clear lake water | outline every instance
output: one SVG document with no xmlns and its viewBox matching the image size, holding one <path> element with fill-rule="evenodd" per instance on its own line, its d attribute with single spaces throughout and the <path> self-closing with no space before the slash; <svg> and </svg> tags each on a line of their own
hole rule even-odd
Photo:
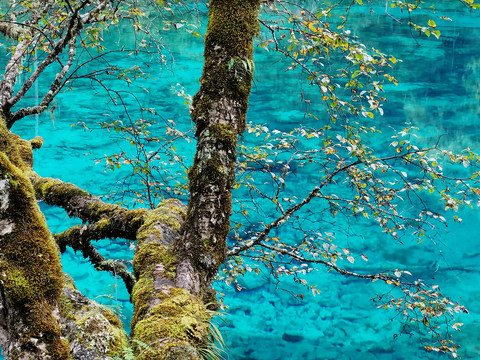
<svg viewBox="0 0 480 360">
<path fill-rule="evenodd" d="M 319 270 L 306 275 L 322 292 L 314 297 L 305 288 L 285 278 L 278 282 L 265 269 L 258 275 L 248 274 L 238 280 L 244 289 L 239 291 L 218 281 L 215 286 L 224 295 L 227 316 L 218 322 L 229 349 L 228 358 L 238 360 L 358 360 L 393 360 L 440 359 L 446 356 L 424 352 L 416 336 L 393 336 L 401 332 L 402 324 L 392 312 L 377 309 L 370 299 L 386 289 L 376 284 Z M 405 22 L 401 25 L 385 14 L 383 5 L 361 7 L 352 8 L 349 29 L 367 44 L 403 60 L 393 71 L 400 85 L 386 85 L 385 116 L 374 119 L 376 127 L 385 131 L 385 135 L 372 139 L 372 146 L 381 150 L 385 145 L 389 127 L 417 126 L 421 130 L 416 134 L 422 144 L 435 144 L 441 135 L 440 145 L 456 152 L 467 147 L 480 152 L 480 13 L 470 14 L 460 6 L 444 2 L 453 21 L 441 22 L 442 37 L 414 40 Z M 456 337 L 462 346 L 459 352 L 463 359 L 480 359 L 480 212 L 475 209 L 459 211 L 464 223 L 459 225 L 452 222 L 431 241 L 395 243 L 373 224 L 339 217 L 332 227 L 318 219 L 310 219 L 324 231 L 336 231 L 339 244 L 358 254 L 367 254 L 369 263 L 357 262 L 351 268 L 359 272 L 399 268 L 408 270 L 415 276 L 439 285 L 443 291 L 466 306 L 471 313 L 460 318 L 464 325 Z M 27 139 L 39 135 L 45 139 L 45 146 L 35 153 L 35 169 L 42 176 L 57 177 L 67 182 L 72 182 L 96 195 L 107 195 L 125 175 L 127 170 L 105 171 L 102 164 L 95 164 L 95 160 L 129 147 L 115 132 L 98 129 L 98 123 L 123 114 L 119 106 L 115 107 L 99 86 L 84 80 L 76 84 L 75 89 L 59 96 L 54 111 L 22 120 L 12 129 Z M 182 131 L 191 130 L 192 126 L 184 99 L 173 93 L 171 87 L 181 84 L 191 96 L 197 91 L 203 63 L 203 41 L 180 29 L 160 32 L 170 47 L 164 51 L 170 64 L 162 67 L 141 56 L 111 58 L 121 67 L 128 68 L 137 62 L 154 77 L 128 86 L 112 79 L 111 84 L 131 93 L 125 99 L 133 117 L 150 116 L 160 124 L 157 131 L 162 132 L 165 121 L 174 120 Z M 323 108 L 314 90 L 299 83 L 299 72 L 284 72 L 288 64 L 275 54 L 256 47 L 254 85 L 249 106 L 248 121 L 289 132 L 301 124 L 308 127 L 323 126 L 305 115 L 305 106 L 300 97 L 301 90 L 312 100 L 309 111 L 322 117 Z M 73 277 L 79 289 L 87 296 L 119 310 L 123 320 L 128 324 L 133 310 L 122 282 L 107 273 L 95 271 L 81 255 L 69 250 L 62 257 L 63 269 Z M 303 167 L 287 179 L 285 193 L 299 198 L 315 185 L 318 167 Z M 104 240 L 97 243 L 101 252 L 112 258 L 132 259 L 133 255 L 128 242 L 120 240 Z M 79 221 L 68 218 L 64 211 L 41 204 L 52 232 L 62 231 Z M 114 28 L 104 36 L 112 47 L 122 44 L 133 47 L 134 36 L 129 28 Z M 252 228 L 276 215 L 275 207 L 260 200 L 260 213 L 249 218 Z M 187 166 L 192 163 L 194 143 L 179 142 L 177 147 Z M 286 223 L 275 235 L 294 241 L 300 232 Z M 235 210 L 248 200 L 247 194 L 239 190 L 233 193 Z M 25 102 L 35 102 L 44 84 L 28 92 Z M 138 98 L 144 108 L 155 108 L 157 115 L 139 113 L 134 96 Z M 263 139 L 247 134 L 243 140 L 249 147 Z M 90 129 L 70 125 L 84 122 Z M 255 175 L 262 187 L 263 175 Z M 235 214 L 234 221 L 241 221 L 240 216 Z"/>
</svg>

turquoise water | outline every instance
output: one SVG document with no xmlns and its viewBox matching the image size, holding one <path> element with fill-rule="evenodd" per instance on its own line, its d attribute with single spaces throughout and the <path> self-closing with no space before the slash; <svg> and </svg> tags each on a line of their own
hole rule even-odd
<svg viewBox="0 0 480 360">
<path fill-rule="evenodd" d="M 228 315 L 220 327 L 230 350 L 229 357 L 233 359 L 433 359 L 442 357 L 424 353 L 416 338 L 406 335 L 394 338 L 401 330 L 401 322 L 392 318 L 395 314 L 376 309 L 370 298 L 385 290 L 380 285 L 325 272 L 321 269 L 307 276 L 319 286 L 321 294 L 314 297 L 304 288 L 286 279 L 278 283 L 264 269 L 258 277 L 249 273 L 239 280 L 244 290 L 238 291 L 219 282 L 215 285 L 223 293 Z M 452 8 L 448 15 L 455 21 L 443 23 L 441 40 L 420 40 L 420 46 L 410 37 L 408 28 L 400 25 L 384 14 L 382 6 L 377 6 L 375 14 L 369 15 L 370 8 L 354 9 L 351 15 L 351 30 L 371 45 L 404 60 L 394 71 L 401 84 L 386 86 L 388 100 L 383 118 L 379 118 L 377 126 L 389 134 L 388 126 L 399 127 L 409 124 L 422 128 L 417 134 L 422 143 L 433 144 L 441 134 L 441 146 L 458 151 L 468 146 L 479 152 L 480 48 L 480 17 L 466 15 L 461 7 Z M 372 224 L 339 217 L 337 223 L 320 223 L 322 231 L 335 231 L 339 246 L 346 247 L 359 254 L 366 253 L 369 263 L 357 262 L 356 271 L 379 271 L 392 268 L 408 269 L 416 276 L 440 285 L 442 290 L 467 306 L 471 313 L 460 320 L 465 324 L 457 337 L 462 346 L 459 352 L 464 359 L 480 359 L 480 333 L 479 298 L 480 268 L 479 211 L 462 211 L 463 225 L 451 224 L 433 240 L 419 244 L 408 242 L 401 246 L 388 239 Z M 95 159 L 129 148 L 116 134 L 70 126 L 80 121 L 94 130 L 98 122 L 122 115 L 100 88 L 86 82 L 79 84 L 75 91 L 60 95 L 53 113 L 22 120 L 13 129 L 27 138 L 42 135 L 46 145 L 34 155 L 38 174 L 73 182 L 95 194 L 108 194 L 128 171 L 105 172 L 102 164 L 95 165 Z M 122 86 L 141 100 L 143 107 L 156 108 L 157 116 L 147 115 L 161 124 L 168 119 L 174 120 L 183 132 L 192 126 L 182 98 L 172 94 L 171 87 L 179 83 L 192 95 L 197 89 L 202 66 L 202 40 L 181 31 L 163 33 L 175 61 L 163 67 L 149 62 L 149 71 L 155 80 L 145 81 L 139 88 L 111 80 L 111 85 Z M 299 94 L 302 89 L 313 102 L 310 111 L 321 115 L 322 109 L 313 90 L 299 84 L 299 73 L 284 71 L 286 66 L 279 56 L 257 49 L 256 58 L 255 83 L 251 98 L 248 120 L 287 132 L 299 126 L 321 126 L 304 116 L 305 108 Z M 108 274 L 93 271 L 87 261 L 70 251 L 61 257 L 65 270 L 75 278 L 78 287 L 88 296 L 120 310 L 127 323 L 132 311 L 121 282 Z M 313 186 L 319 169 L 305 166 L 287 181 L 285 194 L 300 196 Z M 64 212 L 41 204 L 53 233 L 64 230 L 76 222 L 68 218 Z M 129 243 L 104 239 L 99 245 L 102 252 L 113 258 L 132 259 Z M 260 201 L 262 213 L 249 219 L 252 228 L 276 215 L 275 207 Z M 125 29 L 111 31 L 111 46 L 133 42 L 133 35 Z M 277 232 L 286 242 L 302 235 L 294 223 L 286 225 Z M 177 147 L 189 165 L 193 156 L 193 144 L 179 141 Z M 143 64 L 149 59 L 132 57 L 117 60 L 122 68 L 130 68 L 133 62 Z M 139 113 L 133 95 L 125 99 L 133 117 L 148 116 Z M 241 190 L 234 193 L 236 206 L 249 201 L 247 194 Z M 380 151 L 385 142 L 385 136 L 371 141 Z M 260 139 L 246 134 L 243 142 L 252 145 Z M 258 184 L 263 184 L 265 175 L 255 174 Z M 31 90 L 28 101 L 36 101 L 35 89 Z M 234 221 L 244 221 L 238 214 Z"/>
</svg>

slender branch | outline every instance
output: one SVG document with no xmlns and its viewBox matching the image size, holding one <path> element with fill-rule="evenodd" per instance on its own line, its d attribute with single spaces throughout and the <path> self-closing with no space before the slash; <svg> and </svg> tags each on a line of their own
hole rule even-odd
<svg viewBox="0 0 480 360">
<path fill-rule="evenodd" d="M 332 181 L 335 176 L 339 173 L 344 171 L 353 166 L 356 166 L 364 161 L 357 160 L 358 161 L 339 167 L 325 178 L 320 185 L 311 190 L 309 194 L 299 203 L 291 207 L 285 211 L 285 213 L 265 227 L 265 228 L 256 238 L 251 240 L 240 246 L 232 249 L 228 252 L 228 256 L 233 256 L 237 255 L 241 252 L 246 250 L 258 244 L 265 239 L 271 230 L 282 225 L 283 224 L 288 221 L 293 214 L 311 201 L 318 193 L 323 187 Z"/>
<path fill-rule="evenodd" d="M 6 105 L 7 100 L 13 93 L 13 88 L 16 82 L 17 77 L 19 70 L 20 65 L 27 50 L 29 42 L 26 40 L 21 40 L 17 45 L 14 52 L 10 58 L 5 68 L 3 81 L 0 84 L 0 106 L 3 107 Z"/>
<path fill-rule="evenodd" d="M 318 197 L 320 190 L 325 186 L 331 182 L 336 175 L 349 169 L 357 165 L 369 163 L 373 161 L 383 162 L 401 159 L 406 160 L 410 155 L 428 152 L 437 148 L 429 148 L 427 149 L 417 150 L 401 154 L 375 159 L 360 159 L 348 164 L 341 166 L 341 163 L 337 163 L 337 168 L 324 179 L 321 184 L 312 189 L 308 195 L 299 203 L 286 210 L 285 213 L 269 224 L 265 226 L 264 230 L 258 233 L 258 235 L 252 239 L 237 247 L 233 248 L 228 252 L 228 256 L 234 256 L 260 243 L 267 237 L 271 230 L 280 226 L 289 220 L 293 214 L 311 201 L 314 197 Z M 400 216 L 396 215 L 394 216 L 398 217 Z"/>
<path fill-rule="evenodd" d="M 100 254 L 96 248 L 90 243 L 90 240 L 94 240 L 95 236 L 93 236 L 98 228 L 98 224 L 93 225 L 75 226 L 59 234 L 54 234 L 54 238 L 59 246 L 62 253 L 66 251 L 66 246 L 70 246 L 75 251 L 81 251 L 84 258 L 88 258 L 90 262 L 94 265 L 97 270 L 102 270 L 110 272 L 122 278 L 130 295 L 136 282 L 133 276 L 128 270 L 127 267 L 123 262 L 112 260 L 108 260 Z"/>
<path fill-rule="evenodd" d="M 31 87 L 33 84 L 43 72 L 51 63 L 55 62 L 59 55 L 67 45 L 72 43 L 83 26 L 83 23 L 79 19 L 79 15 L 80 7 L 72 14 L 65 36 L 57 42 L 55 46 L 42 62 L 38 66 L 14 96 L 6 102 L 7 108 L 9 109 L 19 101 Z"/>
<path fill-rule="evenodd" d="M 52 101 L 55 97 L 60 91 L 65 83 L 61 81 L 65 78 L 67 73 L 70 69 L 74 58 L 76 54 L 76 44 L 75 46 L 76 39 L 74 38 L 69 41 L 69 55 L 68 59 L 67 64 L 63 66 L 62 70 L 56 75 L 55 79 L 52 83 L 49 90 L 45 95 L 39 105 L 36 106 L 23 108 L 14 113 L 8 118 L 8 124 L 11 128 L 14 122 L 28 115 L 39 114 L 46 110 Z"/>
<path fill-rule="evenodd" d="M 287 249 L 274 246 L 264 243 L 257 244 L 260 246 L 276 252 L 280 254 L 287 255 L 298 261 L 303 262 L 309 263 L 322 264 L 338 272 L 343 275 L 352 276 L 365 279 L 389 281 L 392 282 L 397 282 L 400 280 L 396 277 L 394 277 L 384 274 L 386 273 L 366 274 L 361 274 L 350 271 L 339 267 L 334 263 L 327 261 L 319 259 L 312 259 L 306 258 L 302 256 L 295 252 L 287 250 Z"/>
</svg>

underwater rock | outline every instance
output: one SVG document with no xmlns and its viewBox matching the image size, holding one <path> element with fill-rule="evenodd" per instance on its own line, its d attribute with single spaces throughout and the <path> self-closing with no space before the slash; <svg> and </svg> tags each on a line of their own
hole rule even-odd
<svg viewBox="0 0 480 360">
<path fill-rule="evenodd" d="M 301 335 L 291 334 L 285 332 L 282 336 L 282 340 L 293 343 L 296 343 L 301 341 L 305 338 Z"/>
</svg>

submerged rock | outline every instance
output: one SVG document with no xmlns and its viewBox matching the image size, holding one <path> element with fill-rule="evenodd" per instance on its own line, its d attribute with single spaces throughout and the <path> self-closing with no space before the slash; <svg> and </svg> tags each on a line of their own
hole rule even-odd
<svg viewBox="0 0 480 360">
<path fill-rule="evenodd" d="M 305 338 L 301 335 L 294 334 L 290 334 L 285 332 L 282 336 L 282 340 L 293 343 L 296 343 L 301 341 Z"/>
</svg>

